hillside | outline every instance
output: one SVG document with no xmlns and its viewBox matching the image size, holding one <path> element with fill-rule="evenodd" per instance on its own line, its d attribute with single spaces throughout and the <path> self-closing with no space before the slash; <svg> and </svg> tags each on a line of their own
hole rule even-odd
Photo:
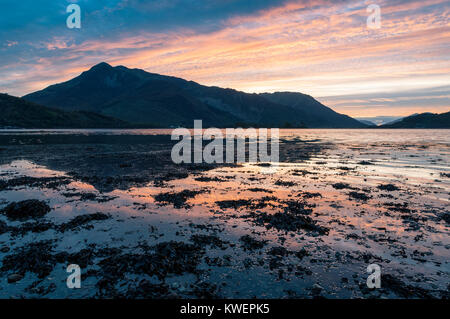
<svg viewBox="0 0 450 319">
<path fill-rule="evenodd" d="M 268 93 L 260 94 L 265 98 L 274 103 L 290 107 L 304 114 L 304 122 L 308 124 L 308 127 L 339 127 L 348 128 L 361 127 L 365 125 L 346 115 L 340 114 L 327 107 L 316 100 L 312 97 L 301 93 L 285 92 L 277 92 L 272 94 Z"/>
<path fill-rule="evenodd" d="M 407 117 L 397 122 L 392 123 L 381 126 L 381 128 L 450 128 L 450 112 L 440 114 L 428 113 L 424 113 Z"/>
<path fill-rule="evenodd" d="M 126 122 L 102 115 L 84 111 L 68 112 L 35 104 L 27 101 L 23 99 L 5 94 L 0 94 L 0 110 L 1 114 L 0 121 L 0 127 L 35 128 L 119 128 L 128 127 L 131 125 Z"/>
</svg>

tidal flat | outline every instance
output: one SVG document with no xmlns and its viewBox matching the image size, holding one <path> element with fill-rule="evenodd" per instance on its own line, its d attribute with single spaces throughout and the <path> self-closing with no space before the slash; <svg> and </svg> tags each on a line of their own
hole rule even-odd
<svg viewBox="0 0 450 319">
<path fill-rule="evenodd" d="M 450 130 L 280 130 L 280 164 L 274 165 L 257 163 L 227 164 L 174 164 L 171 159 L 170 130 L 0 130 L 0 298 L 354 298 L 450 298 Z M 66 284 L 68 264 L 80 265 L 82 273 L 81 289 L 69 289 Z M 369 289 L 366 284 L 369 264 L 378 264 L 381 268 L 381 289 Z"/>
</svg>

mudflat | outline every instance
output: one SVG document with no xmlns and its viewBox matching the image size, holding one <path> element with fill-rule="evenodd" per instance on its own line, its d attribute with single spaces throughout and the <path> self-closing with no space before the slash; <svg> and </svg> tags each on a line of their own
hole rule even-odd
<svg viewBox="0 0 450 319">
<path fill-rule="evenodd" d="M 235 164 L 174 164 L 170 155 L 173 144 L 167 131 L 150 130 L 97 132 L 85 131 L 0 132 L 0 281 L 0 297 L 75 298 L 254 298 L 374 298 L 448 298 L 450 271 L 449 209 L 450 181 L 450 130 L 282 130 L 279 165 L 251 163 Z M 78 264 L 82 271 L 82 289 L 67 289 L 68 264 Z M 369 289 L 366 284 L 369 264 L 378 264 L 381 268 L 381 289 Z"/>
</svg>

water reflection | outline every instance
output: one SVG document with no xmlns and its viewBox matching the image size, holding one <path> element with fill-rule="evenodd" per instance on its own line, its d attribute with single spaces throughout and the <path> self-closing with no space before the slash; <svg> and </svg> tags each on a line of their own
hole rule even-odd
<svg viewBox="0 0 450 319">
<path fill-rule="evenodd" d="M 228 283 L 221 291 L 222 297 L 238 296 L 251 297 L 250 293 L 270 297 L 286 296 L 285 289 L 293 289 L 298 295 L 309 296 L 308 288 L 317 283 L 326 288 L 324 294 L 329 297 L 362 296 L 357 284 L 366 280 L 360 277 L 368 262 L 378 262 L 390 273 L 394 273 L 410 284 L 415 284 L 410 278 L 424 278 L 422 283 L 426 289 L 447 290 L 445 280 L 449 275 L 449 226 L 444 217 L 448 212 L 450 183 L 448 178 L 450 153 L 448 131 L 443 129 L 440 135 L 426 131 L 418 137 L 410 131 L 399 131 L 397 135 L 382 131 L 319 131 L 311 130 L 293 131 L 287 130 L 282 133 L 291 142 L 285 160 L 274 174 L 260 174 L 258 165 L 246 164 L 236 167 L 219 167 L 195 170 L 173 167 L 156 155 L 153 149 L 147 153 L 140 148 L 141 162 L 160 160 L 157 164 L 144 166 L 149 170 L 140 172 L 143 166 L 135 162 L 136 156 L 126 157 L 139 146 L 128 146 L 127 152 L 114 153 L 119 149 L 108 144 L 89 151 L 91 157 L 77 159 L 76 154 L 50 154 L 48 159 L 10 161 L 0 166 L 0 180 L 5 182 L 25 176 L 38 178 L 51 177 L 69 178 L 70 182 L 56 187 L 4 186 L 0 191 L 0 208 L 10 202 L 31 199 L 45 200 L 52 209 L 46 219 L 59 225 L 81 215 L 100 212 L 112 215 L 111 219 L 62 234 L 52 230 L 27 234 L 13 238 L 11 233 L 0 234 L 0 245 L 9 245 L 13 251 L 26 243 L 47 239 L 57 239 L 59 251 L 76 251 L 92 244 L 102 247 L 116 247 L 133 253 L 142 242 L 150 245 L 171 241 L 191 242 L 194 234 L 215 234 L 230 243 L 225 252 L 208 246 L 207 253 L 210 258 L 230 254 L 234 263 L 229 266 L 207 266 L 209 279 Z M 327 235 L 302 228 L 292 231 L 269 216 L 289 212 L 301 203 L 312 211 L 299 211 L 317 225 L 330 229 Z M 306 250 L 309 254 L 300 261 L 289 255 L 276 264 L 270 250 L 274 247 L 283 247 L 290 251 Z M 262 250 L 249 251 L 243 248 L 241 237 L 246 235 L 268 242 Z M 305 149 L 305 139 L 310 144 L 327 144 L 298 161 L 292 154 Z M 344 277 L 362 279 L 343 286 L 341 281 Z M 70 164 L 77 163 L 79 167 L 69 166 L 62 161 L 73 155 Z M 294 271 L 298 265 L 308 270 L 300 275 Z M 59 289 L 49 295 L 55 297 L 64 295 Z M 20 223 L 11 223 L 1 216 L 2 221 L 18 227 Z M 24 152 L 24 158 L 33 158 L 34 154 Z M 280 270 L 284 272 L 283 279 L 278 278 Z M 142 135 L 155 133 L 141 131 Z M 267 216 L 262 221 L 257 216 Z"/>
</svg>

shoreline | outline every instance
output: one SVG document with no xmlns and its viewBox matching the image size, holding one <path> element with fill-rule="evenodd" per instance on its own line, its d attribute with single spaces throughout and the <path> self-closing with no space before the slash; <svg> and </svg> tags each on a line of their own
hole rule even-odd
<svg viewBox="0 0 450 319">
<path fill-rule="evenodd" d="M 170 160 L 171 141 L 169 135 L 0 135 L 0 237 L 1 279 L 14 281 L 0 289 L 0 297 L 63 298 L 226 298 L 402 298 L 448 298 L 448 290 L 444 283 L 450 272 L 449 216 L 446 212 L 450 171 L 445 170 L 450 146 L 431 139 L 432 134 L 416 136 L 417 142 L 408 135 L 400 136 L 398 141 L 388 143 L 359 135 L 350 138 L 346 135 L 289 135 L 282 140 L 280 170 L 272 174 L 262 174 L 259 166 L 249 163 L 229 166 L 175 165 Z M 65 268 L 68 263 L 79 264 L 82 270 L 82 290 L 67 289 Z M 367 265 L 380 264 L 382 271 L 382 289 L 371 290 L 366 287 Z M 20 220 L 13 219 L 16 209 L 25 205 L 36 207 L 36 215 Z"/>
</svg>

